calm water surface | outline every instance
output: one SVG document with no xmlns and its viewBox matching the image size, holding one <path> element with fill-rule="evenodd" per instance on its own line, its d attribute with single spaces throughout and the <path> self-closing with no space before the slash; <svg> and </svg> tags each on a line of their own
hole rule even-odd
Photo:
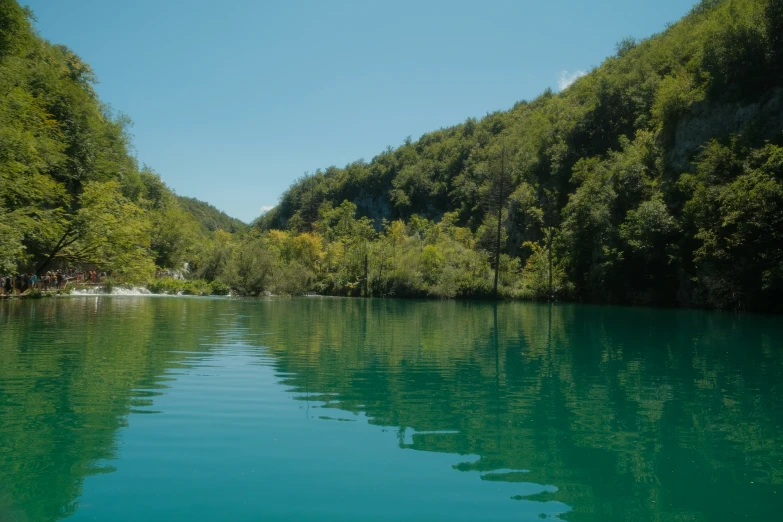
<svg viewBox="0 0 783 522">
<path fill-rule="evenodd" d="M 547 519 L 593 521 L 778 521 L 783 517 L 783 330 L 780 318 L 703 312 L 527 304 L 324 299 L 258 300 L 134 297 L 74 297 L 0 304 L 0 522 L 97 521 L 519 521 Z"/>
</svg>

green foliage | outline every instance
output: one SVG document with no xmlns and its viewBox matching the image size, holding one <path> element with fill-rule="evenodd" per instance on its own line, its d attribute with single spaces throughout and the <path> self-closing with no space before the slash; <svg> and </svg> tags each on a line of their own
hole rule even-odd
<svg viewBox="0 0 783 522">
<path fill-rule="evenodd" d="M 531 252 L 522 271 L 522 281 L 523 287 L 519 297 L 530 299 L 545 300 L 555 298 L 564 299 L 569 298 L 573 290 L 573 285 L 569 282 L 567 274 L 559 262 L 553 263 L 551 271 L 549 263 L 550 253 L 548 248 L 537 243 L 528 242 L 525 246 L 529 248 Z M 551 275 L 552 286 L 551 293 L 549 286 Z"/>
<path fill-rule="evenodd" d="M 177 202 L 180 208 L 194 217 L 204 232 L 214 232 L 221 230 L 232 233 L 242 233 L 247 229 L 247 225 L 243 222 L 235 218 L 233 218 L 209 204 L 193 198 L 177 196 Z"/>
<path fill-rule="evenodd" d="M 563 221 L 560 242 L 570 279 L 583 291 L 586 298 L 599 299 L 611 282 L 611 277 L 617 257 L 615 245 L 615 229 L 612 222 L 613 215 L 612 210 L 618 196 L 613 186 L 615 179 L 604 163 L 585 161 L 579 163 L 575 168 L 575 175 L 581 183 L 578 189 L 569 197 L 569 201 L 563 210 Z"/>
<path fill-rule="evenodd" d="M 783 209 L 783 148 L 771 144 L 755 150 L 732 150 L 732 145 L 726 146 L 713 142 L 705 151 L 699 163 L 698 174 L 682 178 L 680 188 L 690 196 L 685 206 L 686 223 L 694 232 L 693 260 L 695 264 L 695 278 L 705 293 L 704 298 L 708 304 L 722 308 L 736 307 L 767 308 L 777 306 L 780 291 L 783 287 Z"/>
<path fill-rule="evenodd" d="M 50 247 L 51 252 L 57 251 L 55 256 L 71 264 L 98 265 L 115 274 L 135 274 L 142 280 L 154 271 L 154 265 L 148 255 L 150 225 L 141 208 L 127 201 L 121 194 L 118 182 L 90 182 L 85 184 L 84 189 L 79 199 L 80 203 L 78 210 L 70 216 L 65 215 L 59 224 L 63 231 L 62 235 L 58 234 L 51 239 L 58 236 L 59 252 L 57 245 Z"/>
<path fill-rule="evenodd" d="M 222 296 L 229 295 L 230 291 L 230 286 L 225 283 L 221 281 L 213 281 L 209 283 L 212 296 L 213 295 L 217 295 Z"/>
<path fill-rule="evenodd" d="M 42 270 L 53 264 L 96 266 L 123 280 L 147 279 L 155 268 L 189 268 L 191 276 L 209 282 L 209 290 L 247 295 L 318 293 L 352 296 L 559 298 L 601 302 L 782 309 L 775 296 L 783 283 L 781 176 L 783 136 L 774 113 L 783 101 L 783 11 L 778 0 L 704 0 L 679 22 L 646 41 L 622 40 L 613 56 L 558 95 L 549 89 L 535 100 L 421 136 L 385 150 L 372 159 L 308 173 L 290 187 L 277 206 L 248 228 L 203 202 L 175 196 L 152 169 L 139 167 L 130 153 L 129 118 L 112 113 L 96 99 L 93 70 L 66 47 L 50 44 L 33 33 L 29 13 L 10 0 L 0 0 L 0 185 L 0 271 Z"/>
<path fill-rule="evenodd" d="M 262 240 L 258 238 L 252 238 L 242 243 L 232 250 L 231 257 L 224 273 L 220 274 L 221 279 L 242 295 L 261 295 L 264 291 L 269 291 L 272 286 L 276 263 L 275 255 L 264 245 Z"/>
<path fill-rule="evenodd" d="M 757 95 L 775 84 L 778 79 L 769 76 L 770 66 L 769 60 L 774 49 L 770 49 L 770 38 L 775 36 L 765 34 L 765 20 L 769 20 L 762 10 L 766 2 L 744 2 L 736 6 L 730 2 L 726 9 L 716 12 L 716 19 L 710 26 L 703 54 L 702 67 L 711 80 L 710 89 L 715 96 L 726 95 L 733 97 L 745 97 Z"/>
<path fill-rule="evenodd" d="M 782 138 L 774 110 L 783 100 L 783 9 L 777 0 L 704 0 L 679 22 L 646 41 L 622 40 L 613 56 L 558 95 L 549 90 L 531 102 L 518 103 L 510 110 L 435 131 L 386 150 L 371 160 L 319 171 L 296 182 L 283 196 L 277 208 L 255 223 L 259 230 L 315 231 L 323 238 L 324 262 L 314 273 L 314 290 L 346 295 L 427 295 L 445 297 L 488 296 L 486 271 L 498 267 L 498 295 L 510 297 L 565 298 L 602 302 L 781 309 L 769 296 L 779 283 L 777 234 L 771 228 L 780 219 L 776 193 L 780 175 L 773 165 Z M 770 106 L 769 114 L 757 115 L 754 104 Z M 365 218 L 361 233 L 353 228 Z M 453 239 L 454 230 L 460 230 L 461 240 Z"/>
<path fill-rule="evenodd" d="M 155 255 L 155 262 L 157 266 L 179 268 L 191 258 L 192 249 L 200 238 L 198 226 L 192 216 L 177 206 L 173 205 L 164 209 L 152 211 L 149 215 L 152 226 L 150 237 L 150 246 Z"/>
<path fill-rule="evenodd" d="M 203 280 L 187 280 L 164 277 L 156 279 L 146 285 L 153 294 L 181 295 L 188 295 L 205 296 L 212 295 L 213 291 L 213 285 Z M 223 289 L 225 286 L 216 285 L 218 289 Z"/>
<path fill-rule="evenodd" d="M 699 88 L 693 76 L 686 69 L 681 69 L 663 78 L 656 91 L 655 98 L 651 111 L 652 121 L 658 124 L 662 128 L 674 126 L 680 118 L 688 113 L 693 103 L 704 98 L 703 90 Z"/>
<path fill-rule="evenodd" d="M 670 214 L 659 194 L 654 199 L 642 202 L 639 207 L 628 212 L 625 222 L 620 225 L 620 237 L 628 244 L 628 251 L 643 257 L 653 256 L 658 253 L 668 245 L 677 231 L 678 226 L 675 220 Z"/>
<path fill-rule="evenodd" d="M 231 259 L 234 247 L 234 243 L 232 235 L 219 229 L 211 239 L 202 241 L 196 246 L 196 251 L 194 254 L 191 270 L 196 277 L 205 279 L 209 281 L 213 281 L 226 272 Z"/>
<path fill-rule="evenodd" d="M 0 5 L 0 120 L 0 269 L 5 272 L 28 271 L 41 272 L 53 266 L 96 267 L 126 281 L 144 281 L 154 272 L 155 265 L 166 268 L 179 267 L 196 257 L 196 243 L 209 241 L 211 230 L 200 228 L 200 223 L 188 210 L 199 211 L 199 219 L 207 210 L 195 200 L 187 200 L 188 209 L 182 208 L 177 199 L 155 173 L 145 167 L 140 169 L 130 152 L 129 118 L 114 113 L 99 101 L 93 87 L 96 79 L 91 67 L 65 46 L 53 45 L 36 35 L 30 23 L 32 14 L 13 0 L 1 0 Z M 224 215 L 219 215 L 218 223 L 224 223 Z"/>
</svg>

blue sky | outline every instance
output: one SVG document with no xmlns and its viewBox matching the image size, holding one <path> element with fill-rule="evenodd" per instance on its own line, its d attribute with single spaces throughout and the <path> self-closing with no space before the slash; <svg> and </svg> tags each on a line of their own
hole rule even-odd
<svg viewBox="0 0 783 522">
<path fill-rule="evenodd" d="M 37 17 L 39 33 L 46 39 L 69 46 L 93 67 L 100 81 L 96 88 L 102 100 L 134 120 L 134 141 L 139 162 L 149 165 L 179 194 L 205 200 L 231 215 L 249 222 L 277 202 L 281 193 L 304 172 L 371 158 L 389 145 L 398 146 L 409 134 L 415 139 L 424 133 L 510 107 L 517 101 L 534 98 L 549 86 L 557 91 L 564 80 L 600 64 L 623 36 L 647 37 L 687 13 L 696 0 L 547 0 L 423 0 L 413 1 L 295 0 L 272 2 L 256 0 L 27 0 Z"/>
</svg>

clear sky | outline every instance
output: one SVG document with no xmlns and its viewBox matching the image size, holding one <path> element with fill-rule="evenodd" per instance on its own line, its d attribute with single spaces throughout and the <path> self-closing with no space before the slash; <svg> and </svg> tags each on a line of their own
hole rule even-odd
<svg viewBox="0 0 783 522">
<path fill-rule="evenodd" d="M 301 174 L 363 158 L 369 160 L 389 145 L 398 146 L 409 134 L 415 139 L 426 132 L 511 107 L 516 101 L 534 98 L 548 87 L 558 90 L 564 79 L 599 65 L 624 36 L 647 37 L 687 13 L 696 0 L 393 0 L 279 0 L 26 0 L 37 16 L 39 33 L 48 40 L 67 45 L 92 66 L 100 81 L 96 88 L 102 100 L 134 120 L 134 141 L 139 162 L 153 168 L 176 193 L 205 200 L 231 215 L 249 222 L 277 202 L 281 193 Z"/>
</svg>

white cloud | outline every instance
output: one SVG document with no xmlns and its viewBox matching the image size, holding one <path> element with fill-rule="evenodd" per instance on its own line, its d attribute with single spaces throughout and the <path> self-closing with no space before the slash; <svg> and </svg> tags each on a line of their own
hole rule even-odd
<svg viewBox="0 0 783 522">
<path fill-rule="evenodd" d="M 265 213 L 269 211 L 274 208 L 274 206 L 266 205 L 260 207 L 260 209 L 261 213 Z"/>
<path fill-rule="evenodd" d="M 588 72 L 580 70 L 571 72 L 564 70 L 560 72 L 558 82 L 558 86 L 561 91 L 565 89 L 575 82 L 579 78 L 585 76 Z"/>
</svg>

